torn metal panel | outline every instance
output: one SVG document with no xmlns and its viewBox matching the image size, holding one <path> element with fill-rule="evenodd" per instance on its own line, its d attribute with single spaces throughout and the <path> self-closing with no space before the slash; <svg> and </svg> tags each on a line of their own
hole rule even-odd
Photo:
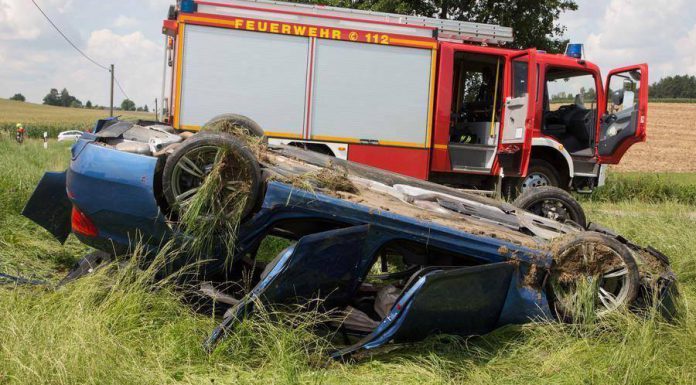
<svg viewBox="0 0 696 385">
<path fill-rule="evenodd" d="M 47 172 L 43 176 L 22 211 L 22 215 L 30 219 L 50 232 L 60 243 L 64 243 L 71 231 L 71 222 L 70 217 L 72 208 L 72 204 L 66 192 L 66 172 Z"/>
</svg>

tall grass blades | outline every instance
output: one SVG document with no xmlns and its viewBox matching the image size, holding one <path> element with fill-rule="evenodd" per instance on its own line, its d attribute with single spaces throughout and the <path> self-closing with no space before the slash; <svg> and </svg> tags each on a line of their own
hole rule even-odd
<svg viewBox="0 0 696 385">
<path fill-rule="evenodd" d="M 218 245 L 223 245 L 223 251 L 229 256 L 233 256 L 238 228 L 249 193 L 249 187 L 245 182 L 241 175 L 232 175 L 229 171 L 234 160 L 225 148 L 221 148 L 216 154 L 210 171 L 194 195 L 182 203 L 179 209 L 181 213 L 181 224 L 184 231 L 188 236 L 186 244 L 188 249 L 197 257 L 211 256 Z M 230 184 L 234 184 L 232 189 L 229 189 Z"/>
<path fill-rule="evenodd" d="M 631 173 L 627 174 L 611 174 L 606 185 L 597 189 L 591 194 L 590 199 L 602 202 L 619 202 L 630 200 L 651 203 L 668 202 L 672 201 L 688 205 L 696 205 L 696 177 L 692 174 L 658 174 Z"/>
</svg>

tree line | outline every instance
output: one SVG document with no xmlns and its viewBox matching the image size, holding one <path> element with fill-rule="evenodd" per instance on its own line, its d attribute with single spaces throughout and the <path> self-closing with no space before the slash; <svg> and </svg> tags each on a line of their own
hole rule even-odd
<svg viewBox="0 0 696 385">
<path fill-rule="evenodd" d="M 663 78 L 649 86 L 649 97 L 652 99 L 696 99 L 696 76 L 691 75 L 676 75 Z"/>
<path fill-rule="evenodd" d="M 105 109 L 109 106 L 103 106 L 93 105 L 91 101 L 89 100 L 83 105 L 82 101 L 70 94 L 68 90 L 64 88 L 59 92 L 56 88 L 52 88 L 49 92 L 43 99 L 43 104 L 54 106 L 75 108 L 98 109 Z M 149 112 L 149 108 L 146 104 L 143 106 L 137 106 L 131 99 L 124 99 L 121 103 L 120 110 L 129 111 L 140 111 Z M 26 100 L 25 96 L 20 93 L 17 93 L 8 99 L 18 101 L 25 102 Z"/>
</svg>

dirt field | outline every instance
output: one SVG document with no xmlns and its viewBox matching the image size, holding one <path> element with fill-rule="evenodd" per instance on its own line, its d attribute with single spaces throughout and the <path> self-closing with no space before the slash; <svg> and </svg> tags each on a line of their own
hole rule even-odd
<svg viewBox="0 0 696 385">
<path fill-rule="evenodd" d="M 619 165 L 612 167 L 613 170 L 623 172 L 635 171 L 644 172 L 696 172 L 696 104 L 650 103 L 648 111 L 648 137 L 647 142 L 637 144 L 630 148 Z"/>
</svg>

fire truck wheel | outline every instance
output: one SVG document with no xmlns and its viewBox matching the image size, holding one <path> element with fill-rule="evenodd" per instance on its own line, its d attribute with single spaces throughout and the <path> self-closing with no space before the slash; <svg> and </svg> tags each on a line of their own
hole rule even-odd
<svg viewBox="0 0 696 385">
<path fill-rule="evenodd" d="M 549 186 L 560 187 L 560 181 L 561 179 L 557 170 L 553 166 L 553 165 L 546 161 L 541 159 L 531 159 L 529 164 L 527 176 L 521 179 L 519 187 L 520 192 L 523 193 L 531 188 Z"/>
<path fill-rule="evenodd" d="M 243 133 L 252 137 L 260 137 L 266 140 L 264 131 L 258 123 L 248 117 L 241 115 L 228 113 L 216 116 L 210 120 L 202 127 L 202 131 L 223 132 L 230 133 L 234 135 L 239 134 L 240 129 Z"/>
<path fill-rule="evenodd" d="M 185 140 L 166 160 L 162 175 L 163 192 L 169 206 L 176 211 L 181 211 L 194 197 L 211 175 L 216 172 L 221 183 L 206 185 L 206 190 L 215 201 L 208 205 L 213 210 L 220 211 L 230 217 L 246 218 L 252 211 L 258 199 L 262 185 L 260 167 L 256 158 L 245 143 L 232 135 L 225 133 L 209 133 L 201 132 Z M 243 208 L 233 204 L 240 199 L 245 199 Z M 221 169 L 214 171 L 219 164 Z M 244 194 L 243 198 L 237 194 Z"/>
<path fill-rule="evenodd" d="M 531 159 L 528 168 L 528 172 L 526 178 L 505 178 L 503 184 L 502 189 L 503 197 L 511 201 L 521 194 L 532 188 L 548 186 L 561 187 L 561 183 L 562 179 L 558 172 L 551 163 L 541 159 Z"/>
<path fill-rule="evenodd" d="M 530 189 L 518 196 L 512 203 L 515 206 L 540 216 L 561 222 L 572 221 L 586 229 L 587 223 L 586 216 L 582 207 L 573 197 L 570 193 L 557 187 L 549 186 L 545 186 Z"/>
</svg>

